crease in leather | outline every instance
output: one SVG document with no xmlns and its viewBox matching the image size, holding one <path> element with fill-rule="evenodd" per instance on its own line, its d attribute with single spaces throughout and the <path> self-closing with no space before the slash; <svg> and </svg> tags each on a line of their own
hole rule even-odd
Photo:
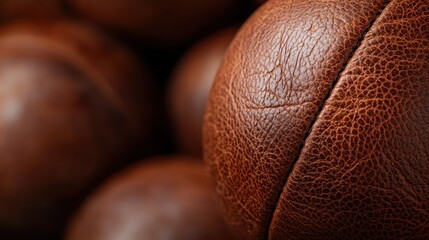
<svg viewBox="0 0 429 240">
<path fill-rule="evenodd" d="M 368 25 L 368 27 L 364 30 L 362 35 L 353 48 L 350 53 L 348 57 L 340 69 L 329 90 L 327 94 L 323 100 L 314 118 L 310 124 L 297 153 L 291 165 L 291 166 L 286 174 L 285 180 L 283 184 L 274 206 L 268 228 L 265 235 L 265 239 L 269 239 L 269 235 L 274 216 L 278 206 L 278 204 L 283 193 L 284 188 L 288 181 L 290 176 L 293 171 L 296 164 L 299 159 L 307 141 L 307 140 L 311 133 L 313 128 L 324 108 L 326 104 L 337 84 L 342 74 L 353 57 L 355 53 L 361 45 L 367 34 L 371 29 L 377 20 L 382 14 L 389 4 L 395 0 L 387 0 L 380 9 L 374 18 Z"/>
</svg>

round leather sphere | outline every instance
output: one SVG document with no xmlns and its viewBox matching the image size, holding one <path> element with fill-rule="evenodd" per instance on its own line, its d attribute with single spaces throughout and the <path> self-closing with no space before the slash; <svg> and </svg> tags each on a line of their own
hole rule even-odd
<svg viewBox="0 0 429 240">
<path fill-rule="evenodd" d="M 148 80 L 137 61 L 131 53 L 94 30 L 71 22 L 41 22 L 39 23 L 17 23 L 0 28 L 0 235 L 10 234 L 12 240 L 22 233 L 43 239 L 61 230 L 71 210 L 91 187 L 96 184 L 105 176 L 111 173 L 117 165 L 122 165 L 123 157 L 139 139 L 149 133 L 150 111 L 145 99 L 148 95 Z"/>
<path fill-rule="evenodd" d="M 238 33 L 227 52 L 212 89 L 204 122 L 204 155 L 214 177 L 227 221 L 252 239 L 429 239 L 429 9 L 428 0 L 367 0 L 353 1 L 331 0 L 269 0 L 252 16 Z"/>
<path fill-rule="evenodd" d="M 236 31 L 236 28 L 225 30 L 207 38 L 189 50 L 183 58 L 179 62 L 170 81 L 168 97 L 169 108 L 175 133 L 176 142 L 181 152 L 182 153 L 195 156 L 201 156 L 202 152 L 202 128 L 204 109 L 211 87 L 226 50 Z"/>
<path fill-rule="evenodd" d="M 72 222 L 66 236 L 66 240 L 138 240 L 142 239 L 155 240 L 204 240 L 231 239 L 228 230 L 219 213 L 215 203 L 212 183 L 208 173 L 202 163 L 193 159 L 181 157 L 164 157 L 155 159 L 132 167 L 108 181 L 87 201 Z"/>
<path fill-rule="evenodd" d="M 96 22 L 112 29 L 137 36 L 151 44 L 163 46 L 174 46 L 179 45 L 193 36 L 200 33 L 206 29 L 211 27 L 232 17 L 237 10 L 245 3 L 241 0 L 220 0 L 212 1 L 190 0 L 168 0 L 164 1 L 144 0 L 111 0 L 107 2 L 103 0 L 68 0 L 71 8 L 79 14 L 88 19 Z"/>
</svg>

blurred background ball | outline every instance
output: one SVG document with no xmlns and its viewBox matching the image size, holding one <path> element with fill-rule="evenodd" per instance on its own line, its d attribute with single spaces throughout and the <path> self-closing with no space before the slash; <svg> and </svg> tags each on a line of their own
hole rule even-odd
<svg viewBox="0 0 429 240">
<path fill-rule="evenodd" d="M 71 240 L 139 240 L 143 239 L 152 240 L 208 240 L 231 239 L 229 232 L 217 211 L 211 181 L 202 163 L 182 157 L 168 157 L 170 158 L 152 159 L 150 163 L 144 163 L 133 167 L 111 179 L 89 199 L 71 223 L 66 239 Z"/>
<path fill-rule="evenodd" d="M 117 167 L 124 164 L 124 155 L 150 135 L 152 112 L 148 104 L 151 91 L 148 78 L 142 70 L 141 66 L 130 52 L 96 31 L 71 22 L 50 22 L 30 23 L 11 24 L 0 29 L 0 232 L 4 237 L 7 233 L 16 236 L 23 234 L 44 239 L 53 234 L 58 234 L 71 211 L 88 190 Z"/>
<path fill-rule="evenodd" d="M 43 19 L 57 17 L 63 15 L 65 11 L 64 5 L 63 1 L 59 0 L 0 0 L 0 20 L 7 20 L 17 18 L 41 18 Z"/>
<path fill-rule="evenodd" d="M 165 46 L 177 46 L 210 29 L 226 23 L 237 15 L 239 10 L 247 7 L 246 1 L 240 0 L 218 0 L 214 1 L 190 0 L 166 0 L 162 1 L 154 0 L 112 0 L 108 1 L 100 0 L 68 0 L 71 10 L 89 20 L 94 21 L 110 29 L 117 30 L 134 36 L 138 36 L 146 42 L 154 45 Z"/>
<path fill-rule="evenodd" d="M 187 52 L 185 56 L 180 60 L 173 74 L 169 88 L 168 99 L 169 109 L 175 135 L 175 141 L 178 146 L 181 153 L 197 156 L 202 156 L 202 124 L 205 104 L 218 69 L 223 58 L 223 56 L 236 32 L 236 28 L 232 28 L 217 33 L 211 36 L 199 43 Z"/>
</svg>

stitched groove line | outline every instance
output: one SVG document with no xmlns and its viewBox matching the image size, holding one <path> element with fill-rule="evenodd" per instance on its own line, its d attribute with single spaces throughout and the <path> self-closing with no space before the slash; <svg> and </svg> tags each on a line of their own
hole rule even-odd
<svg viewBox="0 0 429 240">
<path fill-rule="evenodd" d="M 269 239 L 269 235 L 275 212 L 278 206 L 281 196 L 290 176 L 294 169 L 296 164 L 300 157 L 305 146 L 306 142 L 312 131 L 314 126 L 323 110 L 328 100 L 331 96 L 333 91 L 338 83 L 341 76 L 344 71 L 352 58 L 361 45 L 367 34 L 373 26 L 376 21 L 387 7 L 393 0 L 387 0 L 383 5 L 379 11 L 376 15 L 370 22 L 363 32 L 363 33 L 355 45 L 350 52 L 346 60 L 340 69 L 327 94 L 323 100 L 315 116 L 311 122 L 307 130 L 302 142 L 299 147 L 297 154 L 292 162 L 291 166 L 286 174 L 286 176 L 283 185 L 275 203 L 271 216 L 265 239 Z"/>
</svg>

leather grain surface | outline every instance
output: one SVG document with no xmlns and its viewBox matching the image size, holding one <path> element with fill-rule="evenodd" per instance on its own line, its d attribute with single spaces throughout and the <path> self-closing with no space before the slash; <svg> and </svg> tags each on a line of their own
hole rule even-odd
<svg viewBox="0 0 429 240">
<path fill-rule="evenodd" d="M 241 230 L 250 239 L 341 239 L 394 238 L 407 237 L 427 238 L 429 233 L 428 225 L 429 179 L 426 175 L 429 169 L 428 151 L 429 135 L 429 55 L 428 0 L 396 1 L 317 1 L 271 0 L 255 13 L 240 31 L 229 50 L 213 87 L 205 116 L 204 135 L 205 157 L 217 182 L 217 190 L 222 202 L 226 218 L 230 224 Z"/>
<path fill-rule="evenodd" d="M 316 121 L 284 189 L 272 223 L 270 239 L 311 239 L 322 237 L 328 239 L 429 239 L 429 233 L 429 139 L 429 8 L 428 1 L 392 1 L 373 25 L 342 73 L 338 82 Z"/>
</svg>

